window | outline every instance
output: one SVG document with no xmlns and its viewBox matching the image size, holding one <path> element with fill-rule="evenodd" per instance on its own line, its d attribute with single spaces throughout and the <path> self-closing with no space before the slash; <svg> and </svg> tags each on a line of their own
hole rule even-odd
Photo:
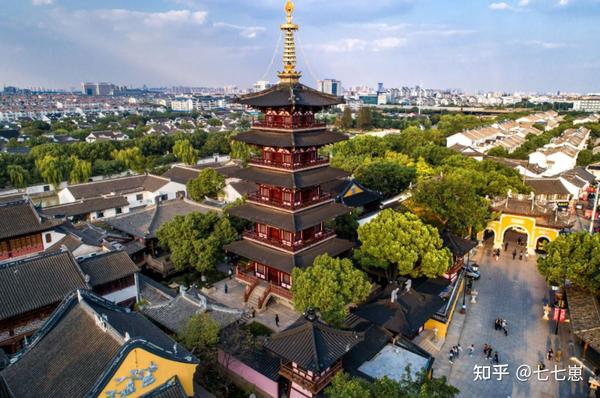
<svg viewBox="0 0 600 398">
<path fill-rule="evenodd" d="M 103 211 L 98 211 L 96 214 L 97 218 L 103 218 L 104 216 L 104 215 Z"/>
<path fill-rule="evenodd" d="M 122 208 L 118 207 L 120 208 L 116 208 L 115 210 L 117 215 L 118 214 L 122 214 Z"/>
<path fill-rule="evenodd" d="M 289 289 L 291 288 L 291 278 L 289 274 L 281 273 L 281 286 L 286 288 Z"/>
<path fill-rule="evenodd" d="M 46 243 L 51 243 L 52 241 L 52 237 L 51 233 L 46 233 L 45 235 L 45 239 Z"/>
<path fill-rule="evenodd" d="M 44 192 L 48 192 L 50 191 L 50 187 L 49 185 L 45 185 L 43 188 Z"/>
<path fill-rule="evenodd" d="M 143 194 L 137 194 L 136 197 L 136 201 L 142 201 L 143 199 Z"/>
</svg>

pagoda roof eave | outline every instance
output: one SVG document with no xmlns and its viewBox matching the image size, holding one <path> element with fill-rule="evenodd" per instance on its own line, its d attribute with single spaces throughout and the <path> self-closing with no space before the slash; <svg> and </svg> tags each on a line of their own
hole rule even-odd
<svg viewBox="0 0 600 398">
<path fill-rule="evenodd" d="M 338 179 L 348 177 L 349 173 L 339 169 L 330 167 L 322 167 L 320 168 L 294 172 L 278 171 L 271 170 L 258 167 L 251 166 L 246 168 L 238 167 L 233 167 L 226 169 L 218 170 L 228 177 L 238 178 L 242 180 L 250 181 L 261 184 L 291 189 L 298 189 L 307 188 Z"/>
<path fill-rule="evenodd" d="M 331 144 L 342 141 L 349 139 L 345 134 L 329 131 L 325 131 L 295 132 L 291 131 L 283 132 L 276 132 L 256 130 L 251 130 L 237 135 L 232 139 L 252 145 L 289 148 L 306 147 L 318 147 Z"/>
<path fill-rule="evenodd" d="M 256 93 L 248 94 L 234 99 L 237 103 L 257 108 L 284 107 L 303 107 L 324 108 L 345 103 L 343 98 L 320 92 L 305 85 L 300 83 L 280 83 L 270 88 Z"/>
</svg>

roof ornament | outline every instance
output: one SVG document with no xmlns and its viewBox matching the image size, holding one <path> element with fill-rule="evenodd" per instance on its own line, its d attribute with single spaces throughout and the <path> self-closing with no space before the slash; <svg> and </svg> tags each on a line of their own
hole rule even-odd
<svg viewBox="0 0 600 398">
<path fill-rule="evenodd" d="M 280 28 L 284 34 L 285 40 L 284 39 L 283 62 L 283 71 L 279 72 L 278 75 L 281 83 L 293 84 L 298 83 L 301 76 L 301 73 L 296 70 L 296 50 L 295 45 L 294 32 L 298 30 L 299 26 L 293 23 L 293 12 L 295 7 L 293 2 L 291 0 L 287 0 L 285 7 L 285 10 L 287 18 L 286 23 L 282 24 Z"/>
</svg>

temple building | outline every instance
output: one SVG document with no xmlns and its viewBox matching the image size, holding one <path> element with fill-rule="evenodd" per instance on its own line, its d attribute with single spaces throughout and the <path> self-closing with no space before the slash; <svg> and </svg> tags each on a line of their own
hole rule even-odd
<svg viewBox="0 0 600 398">
<path fill-rule="evenodd" d="M 249 160 L 249 167 L 228 170 L 229 176 L 258 184 L 258 190 L 248 195 L 247 203 L 229 210 L 230 214 L 254 222 L 253 228 L 244 233 L 243 239 L 226 246 L 225 250 L 250 261 L 238 264 L 236 278 L 248 285 L 244 298 L 259 310 L 267 304 L 270 297 L 289 302 L 293 299 L 290 290 L 293 284 L 291 273 L 294 268 L 311 266 L 316 257 L 326 253 L 334 257 L 351 250 L 353 243 L 337 238 L 334 232 L 325 228 L 325 222 L 350 211 L 348 207 L 335 201 L 331 194 L 325 191 L 321 185 L 348 176 L 344 171 L 329 167 L 329 158 L 319 156 L 319 148 L 346 139 L 343 134 L 327 130 L 326 125 L 316 121 L 315 114 L 328 107 L 343 103 L 343 99 L 317 91 L 300 83 L 301 72 L 296 71 L 294 32 L 299 28 L 292 20 L 293 4 L 289 0 L 286 5 L 287 21 L 281 27 L 285 37 L 285 46 L 283 58 L 283 71 L 278 74 L 280 80 L 278 84 L 266 90 L 238 98 L 240 104 L 259 110 L 265 118 L 254 123 L 251 130 L 236 136 L 235 140 L 260 148 L 260 155 Z"/>
</svg>

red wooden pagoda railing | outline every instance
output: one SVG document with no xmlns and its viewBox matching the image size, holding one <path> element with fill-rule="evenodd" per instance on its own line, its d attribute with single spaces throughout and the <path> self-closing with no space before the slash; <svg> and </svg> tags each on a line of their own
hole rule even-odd
<svg viewBox="0 0 600 398">
<path fill-rule="evenodd" d="M 289 300 L 293 300 L 293 295 L 291 291 L 280 286 L 275 285 L 271 285 L 271 289 L 272 293 L 276 295 L 284 298 Z"/>
<path fill-rule="evenodd" d="M 323 165 L 327 165 L 329 162 L 329 157 L 319 157 L 316 159 L 303 162 L 292 163 L 280 162 L 265 159 L 256 157 L 250 159 L 248 163 L 259 166 L 265 166 L 288 170 L 300 170 L 317 166 Z"/>
<path fill-rule="evenodd" d="M 284 201 L 279 199 L 269 198 L 263 196 L 258 192 L 253 192 L 248 195 L 248 201 L 252 202 L 256 202 L 262 204 L 270 205 L 290 210 L 295 210 L 304 208 L 326 201 L 333 199 L 331 193 L 322 193 L 319 197 L 314 197 L 310 200 L 299 203 L 293 203 Z"/>
<path fill-rule="evenodd" d="M 294 368 L 290 363 L 281 363 L 279 374 L 289 380 L 295 382 L 301 386 L 309 390 L 314 394 L 317 394 L 329 384 L 336 373 L 342 369 L 342 361 L 337 361 L 323 376 L 315 375 L 310 375 L 304 370 L 300 368 Z"/>
<path fill-rule="evenodd" d="M 255 231 L 244 231 L 243 236 L 253 240 L 257 241 L 289 251 L 295 251 L 304 249 L 319 242 L 331 237 L 335 235 L 335 232 L 332 230 L 325 230 L 318 237 L 307 240 L 300 243 L 291 244 L 289 245 L 285 244 L 280 240 L 262 237 L 258 235 Z"/>
<path fill-rule="evenodd" d="M 301 120 L 293 121 L 288 120 L 280 121 L 276 121 L 268 122 L 270 121 L 254 122 L 252 127 L 261 128 L 298 129 L 309 128 L 326 128 L 326 123 L 316 123 L 309 120 Z"/>
</svg>

